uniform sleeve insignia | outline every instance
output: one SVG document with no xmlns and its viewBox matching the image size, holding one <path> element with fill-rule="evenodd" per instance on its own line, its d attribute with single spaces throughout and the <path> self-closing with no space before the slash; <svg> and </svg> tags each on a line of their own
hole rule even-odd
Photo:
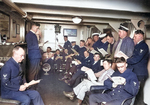
<svg viewBox="0 0 150 105">
<path fill-rule="evenodd" d="M 8 74 L 3 74 L 4 79 L 6 79 L 7 75 Z"/>
<path fill-rule="evenodd" d="M 143 51 L 143 49 L 140 49 L 140 53 L 144 52 Z"/>
<path fill-rule="evenodd" d="M 137 83 L 136 82 L 132 82 L 134 83 L 134 85 L 135 87 Z"/>
</svg>

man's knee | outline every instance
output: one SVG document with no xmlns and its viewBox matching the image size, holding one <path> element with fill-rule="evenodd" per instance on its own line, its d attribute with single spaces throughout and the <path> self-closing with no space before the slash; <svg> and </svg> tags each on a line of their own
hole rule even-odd
<svg viewBox="0 0 150 105">
<path fill-rule="evenodd" d="M 30 105 L 31 101 L 32 100 L 28 97 L 24 99 L 22 103 L 21 101 L 22 104 L 20 105 L 24 104 L 22 105 L 26 104 L 24 105 Z"/>
<path fill-rule="evenodd" d="M 34 91 L 34 98 L 38 98 L 40 95 L 38 91 Z"/>
</svg>

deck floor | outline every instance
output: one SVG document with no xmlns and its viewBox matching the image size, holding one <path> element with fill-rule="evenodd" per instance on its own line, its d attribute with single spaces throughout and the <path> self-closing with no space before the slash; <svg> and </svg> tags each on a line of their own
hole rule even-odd
<svg viewBox="0 0 150 105">
<path fill-rule="evenodd" d="M 72 101 L 68 98 L 63 95 L 63 91 L 69 91 L 72 89 L 62 81 L 59 81 L 58 78 L 61 78 L 63 75 L 63 71 L 62 73 L 54 72 L 56 73 L 52 72 L 47 72 L 50 74 L 48 75 L 44 75 L 44 71 L 40 71 L 40 78 L 43 80 L 39 83 L 37 91 L 39 91 L 39 93 L 40 93 L 43 100 L 45 104 L 46 105 L 76 105 L 77 101 L 77 100 Z"/>
</svg>

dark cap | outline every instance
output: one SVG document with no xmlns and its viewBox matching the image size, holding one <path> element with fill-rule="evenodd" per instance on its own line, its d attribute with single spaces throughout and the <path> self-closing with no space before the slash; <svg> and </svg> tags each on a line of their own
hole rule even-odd
<svg viewBox="0 0 150 105">
<path fill-rule="evenodd" d="M 33 22 L 32 25 L 40 26 L 40 24 L 36 22 Z"/>
<path fill-rule="evenodd" d="M 119 28 L 117 29 L 123 30 L 127 32 L 128 32 L 129 28 L 128 30 L 128 24 L 126 23 L 121 23 Z"/>
</svg>

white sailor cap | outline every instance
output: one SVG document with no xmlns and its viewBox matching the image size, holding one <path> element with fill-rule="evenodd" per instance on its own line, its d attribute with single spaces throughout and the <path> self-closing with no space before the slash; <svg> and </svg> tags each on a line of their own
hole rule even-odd
<svg viewBox="0 0 150 105">
<path fill-rule="evenodd" d="M 100 35 L 99 34 L 99 38 L 103 38 L 108 34 L 104 33 Z"/>
<path fill-rule="evenodd" d="M 97 35 L 98 36 L 102 33 L 93 33 L 92 36 L 96 36 Z"/>
<path fill-rule="evenodd" d="M 129 29 L 127 28 L 128 24 L 127 23 L 123 23 L 119 25 L 121 26 L 117 29 L 123 30 L 127 32 Z"/>
<path fill-rule="evenodd" d="M 71 41 L 71 43 L 76 43 L 76 41 Z"/>
</svg>

